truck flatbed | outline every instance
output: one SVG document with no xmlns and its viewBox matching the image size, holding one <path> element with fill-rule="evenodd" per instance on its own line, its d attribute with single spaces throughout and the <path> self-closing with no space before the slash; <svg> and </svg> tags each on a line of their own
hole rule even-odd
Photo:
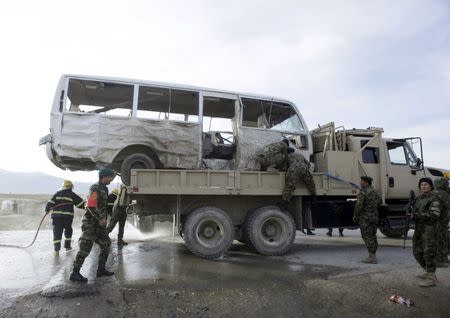
<svg viewBox="0 0 450 318">
<path fill-rule="evenodd" d="M 237 171 L 195 170 L 170 170 L 148 169 L 136 169 L 131 171 L 131 179 L 130 186 L 127 187 L 127 193 L 131 195 L 228 195 L 255 196 L 280 196 L 284 187 L 285 179 L 285 172 Z M 358 191 L 349 183 L 344 180 L 336 180 L 337 176 L 333 178 L 326 174 L 322 173 L 312 173 L 316 186 L 317 195 L 322 196 L 355 196 Z M 293 196 L 306 196 L 310 194 L 303 183 L 299 181 Z"/>
</svg>

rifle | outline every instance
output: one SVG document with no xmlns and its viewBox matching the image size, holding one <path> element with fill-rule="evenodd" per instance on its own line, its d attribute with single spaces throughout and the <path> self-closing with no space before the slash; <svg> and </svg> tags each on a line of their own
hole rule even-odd
<svg viewBox="0 0 450 318">
<path fill-rule="evenodd" d="M 405 214 L 405 227 L 403 241 L 403 249 L 405 249 L 406 242 L 409 229 L 410 229 L 410 223 L 412 215 L 414 203 L 415 201 L 415 195 L 414 191 L 411 190 L 410 192 L 408 204 L 406 205 Z"/>
</svg>

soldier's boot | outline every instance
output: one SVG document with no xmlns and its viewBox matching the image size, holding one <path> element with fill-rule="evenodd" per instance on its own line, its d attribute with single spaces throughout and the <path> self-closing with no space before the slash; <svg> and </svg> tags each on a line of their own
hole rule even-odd
<svg viewBox="0 0 450 318">
<path fill-rule="evenodd" d="M 377 264 L 377 260 L 376 255 L 375 253 L 369 253 L 369 255 L 364 261 L 363 259 L 363 263 L 372 264 Z"/>
<path fill-rule="evenodd" d="M 426 276 L 427 272 L 424 271 L 422 274 L 416 275 L 417 278 L 422 279 L 426 279 L 427 275 Z"/>
<path fill-rule="evenodd" d="M 313 230 L 308 229 L 307 231 L 307 235 L 314 235 L 316 234 L 311 231 Z"/>
<path fill-rule="evenodd" d="M 127 245 L 129 244 L 122 239 L 123 238 L 118 238 L 118 240 L 117 244 L 121 246 Z"/>
<path fill-rule="evenodd" d="M 54 252 L 54 256 L 57 257 L 59 256 L 59 250 L 55 250 Z"/>
<path fill-rule="evenodd" d="M 80 269 L 74 267 L 72 272 L 70 276 L 70 280 L 73 281 L 85 283 L 89 280 L 80 274 Z"/>
<path fill-rule="evenodd" d="M 114 275 L 114 272 L 113 272 L 106 270 L 105 265 L 104 263 L 100 264 L 100 262 L 98 268 L 97 273 L 97 277 L 106 276 L 110 276 Z"/>
<path fill-rule="evenodd" d="M 332 229 L 331 229 L 327 231 L 326 235 L 330 237 L 332 236 Z"/>
<path fill-rule="evenodd" d="M 418 283 L 420 284 L 417 284 L 421 287 L 431 287 L 436 286 L 437 282 L 437 279 L 435 273 L 426 273 L 425 275 L 425 279 Z"/>
</svg>

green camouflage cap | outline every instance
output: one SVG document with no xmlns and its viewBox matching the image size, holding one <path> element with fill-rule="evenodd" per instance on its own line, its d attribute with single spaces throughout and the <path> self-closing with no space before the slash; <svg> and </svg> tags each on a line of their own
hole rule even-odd
<svg viewBox="0 0 450 318">
<path fill-rule="evenodd" d="M 110 177 L 114 176 L 114 172 L 111 168 L 107 167 L 104 167 L 99 170 L 99 176 L 100 178 L 105 177 Z"/>
</svg>

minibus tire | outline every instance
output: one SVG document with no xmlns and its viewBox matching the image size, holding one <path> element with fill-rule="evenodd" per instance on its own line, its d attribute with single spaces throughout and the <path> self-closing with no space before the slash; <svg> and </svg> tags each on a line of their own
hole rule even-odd
<svg viewBox="0 0 450 318">
<path fill-rule="evenodd" d="M 123 183 L 130 186 L 131 173 L 131 169 L 155 169 L 156 165 L 152 158 L 145 154 L 141 153 L 138 153 L 129 155 L 125 158 L 121 165 L 121 178 Z"/>
</svg>

